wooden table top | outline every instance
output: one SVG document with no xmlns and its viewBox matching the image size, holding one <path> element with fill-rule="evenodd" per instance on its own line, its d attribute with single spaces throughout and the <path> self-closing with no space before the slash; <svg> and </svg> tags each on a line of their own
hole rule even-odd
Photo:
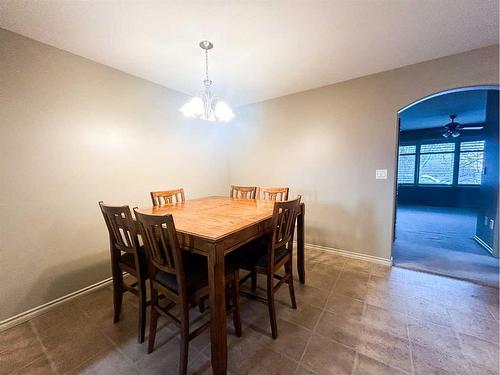
<svg viewBox="0 0 500 375">
<path fill-rule="evenodd" d="M 137 211 L 141 213 L 159 215 L 172 214 L 177 231 L 211 240 L 216 241 L 242 229 L 268 219 L 272 217 L 274 205 L 273 201 L 239 199 L 216 196 L 218 197 L 208 197 L 190 200 L 183 202 L 155 207 L 141 208 Z"/>
</svg>

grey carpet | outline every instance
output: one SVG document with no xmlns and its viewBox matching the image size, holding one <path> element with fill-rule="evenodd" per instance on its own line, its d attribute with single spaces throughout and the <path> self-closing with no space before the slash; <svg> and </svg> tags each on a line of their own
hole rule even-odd
<svg viewBox="0 0 500 375">
<path fill-rule="evenodd" d="M 413 206 L 399 205 L 397 213 L 396 238 L 393 249 L 393 259 L 396 266 L 427 272 L 458 278 L 489 286 L 498 287 L 499 283 L 499 264 L 498 259 L 494 258 L 473 239 L 476 225 L 476 212 L 471 210 L 437 207 Z"/>
</svg>

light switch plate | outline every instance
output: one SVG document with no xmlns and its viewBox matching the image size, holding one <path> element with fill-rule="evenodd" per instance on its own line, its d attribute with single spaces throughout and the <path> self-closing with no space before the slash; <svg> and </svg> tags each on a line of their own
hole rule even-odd
<svg viewBox="0 0 500 375">
<path fill-rule="evenodd" d="M 489 225 L 490 230 L 493 230 L 494 228 L 494 221 L 495 220 L 491 219 L 490 218 Z"/>
<path fill-rule="evenodd" d="M 387 179 L 387 169 L 377 169 L 376 172 L 376 179 Z"/>
</svg>

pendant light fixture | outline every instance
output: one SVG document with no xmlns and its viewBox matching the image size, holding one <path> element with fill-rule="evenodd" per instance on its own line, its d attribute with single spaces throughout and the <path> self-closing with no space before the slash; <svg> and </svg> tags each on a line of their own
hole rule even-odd
<svg viewBox="0 0 500 375">
<path fill-rule="evenodd" d="M 195 96 L 188 102 L 181 107 L 180 110 L 185 116 L 193 118 L 198 118 L 209 121 L 218 121 L 229 122 L 234 116 L 233 112 L 227 103 L 224 102 L 221 98 L 214 96 L 210 90 L 212 83 L 208 75 L 208 51 L 214 47 L 210 41 L 203 41 L 198 44 L 205 52 L 205 80 L 203 81 L 204 89 L 199 95 Z"/>
</svg>

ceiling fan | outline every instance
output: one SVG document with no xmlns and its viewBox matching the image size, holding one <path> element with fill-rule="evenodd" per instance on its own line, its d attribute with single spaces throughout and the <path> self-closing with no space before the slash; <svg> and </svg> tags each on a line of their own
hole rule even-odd
<svg viewBox="0 0 500 375">
<path fill-rule="evenodd" d="M 464 126 L 457 122 L 455 122 L 455 118 L 458 116 L 454 114 L 450 114 L 449 116 L 451 120 L 452 121 L 445 125 L 442 134 L 443 137 L 447 138 L 451 136 L 451 137 L 455 138 L 459 136 L 461 131 L 464 130 L 479 130 L 483 129 L 483 126 Z"/>
</svg>

